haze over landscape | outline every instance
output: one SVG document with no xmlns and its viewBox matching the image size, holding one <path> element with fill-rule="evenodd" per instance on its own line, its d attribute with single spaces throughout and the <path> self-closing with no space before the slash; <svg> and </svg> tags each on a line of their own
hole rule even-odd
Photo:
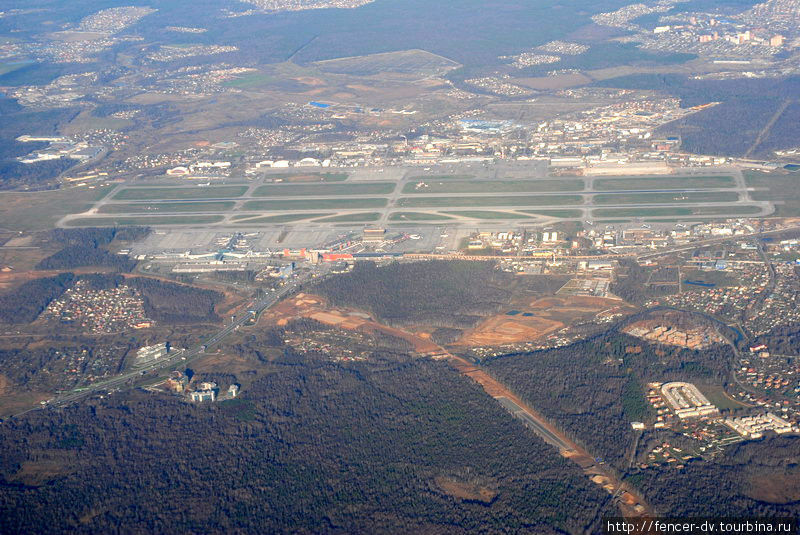
<svg viewBox="0 0 800 535">
<path fill-rule="evenodd" d="M 0 451 L 0 533 L 398 533 L 574 534 L 687 532 L 796 532 L 800 491 L 800 0 L 509 0 L 73 0 L 32 0 L 0 6 Z"/>
</svg>

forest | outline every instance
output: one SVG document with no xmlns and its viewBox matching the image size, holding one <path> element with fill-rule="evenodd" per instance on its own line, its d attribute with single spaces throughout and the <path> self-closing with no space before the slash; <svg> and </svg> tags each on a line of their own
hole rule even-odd
<svg viewBox="0 0 800 535">
<path fill-rule="evenodd" d="M 631 478 L 657 508 L 657 513 L 674 516 L 797 517 L 800 512 L 800 469 L 796 463 L 800 453 L 800 437 L 769 437 L 756 441 L 749 441 L 731 446 L 712 463 L 704 462 L 691 462 L 681 471 L 666 467 L 643 470 Z"/>
<path fill-rule="evenodd" d="M 800 325 L 794 324 L 789 324 L 776 327 L 767 333 L 756 338 L 751 345 L 755 345 L 766 344 L 770 353 L 781 355 L 795 355 L 800 354 Z"/>
<path fill-rule="evenodd" d="M 354 533 L 580 533 L 596 531 L 600 515 L 614 511 L 607 494 L 505 411 L 476 385 L 441 362 L 375 355 L 374 361 L 341 365 L 314 353 L 302 355 L 287 351 L 271 362 L 272 370 L 251 384 L 236 400 L 193 406 L 175 398 L 139 391 L 93 400 L 60 411 L 36 412 L 0 426 L 0 511 L 5 533 L 109 533 L 133 525 L 141 532 Z"/>
<path fill-rule="evenodd" d="M 131 241 L 145 237 L 151 231 L 146 227 L 125 227 L 117 228 L 54 229 L 50 234 L 50 240 L 60 245 L 66 245 L 63 249 L 41 260 L 37 265 L 37 269 L 59 270 L 90 266 L 109 267 L 122 272 L 129 272 L 136 266 L 136 262 L 128 256 L 116 254 L 108 251 L 105 247 L 115 241 Z"/>
<path fill-rule="evenodd" d="M 118 271 L 127 272 L 132 270 L 136 265 L 136 261 L 125 255 L 114 254 L 104 249 L 89 246 L 73 245 L 68 246 L 54 254 L 45 258 L 36 265 L 37 269 L 50 270 L 73 269 L 80 267 L 87 266 L 109 267 Z"/>
<path fill-rule="evenodd" d="M 120 255 L 108 251 L 105 247 L 116 241 L 131 241 L 143 238 L 151 231 L 146 227 L 124 227 L 118 228 L 55 229 L 50 232 L 50 240 L 60 245 L 66 245 L 63 249 L 43 259 L 36 265 L 36 269 L 73 269 L 86 266 L 109 267 L 117 271 L 125 272 L 133 270 L 137 262 L 127 255 Z"/>
<path fill-rule="evenodd" d="M 559 277 L 537 277 L 527 281 L 508 273 L 497 270 L 493 262 L 435 260 L 410 263 L 395 263 L 380 267 L 370 262 L 358 262 L 352 272 L 325 280 L 310 290 L 326 297 L 336 306 L 350 306 L 368 311 L 381 321 L 396 326 L 425 323 L 439 328 L 460 329 L 472 327 L 483 317 L 494 313 L 511 298 L 515 291 L 544 292 L 554 291 L 565 281 Z"/>
<path fill-rule="evenodd" d="M 496 358 L 487 362 L 488 370 L 507 384 L 519 395 L 530 402 L 591 452 L 622 472 L 627 472 L 627 459 L 633 453 L 634 435 L 629 426 L 630 421 L 652 418 L 652 409 L 644 402 L 642 384 L 651 381 L 686 380 L 700 384 L 725 384 L 732 355 L 728 346 L 716 346 L 701 352 L 635 342 L 641 351 L 628 351 L 634 340 L 611 332 L 602 336 L 559 349 Z M 759 441 L 744 442 L 727 448 L 713 461 L 692 461 L 681 470 L 666 466 L 633 471 L 627 478 L 647 499 L 659 515 L 680 516 L 798 516 L 800 500 L 800 470 L 797 466 L 800 444 L 798 437 L 768 437 Z M 686 447 L 693 440 L 668 431 L 647 431 L 636 451 L 644 451 L 667 440 L 672 444 Z"/>
<path fill-rule="evenodd" d="M 76 164 L 77 160 L 63 157 L 56 159 L 33 163 L 24 163 L 14 160 L 0 161 L 0 190 L 7 189 L 18 189 L 23 188 L 27 190 L 50 189 L 55 187 L 54 179 L 58 178 L 60 174 Z"/>
<path fill-rule="evenodd" d="M 11 290 L 0 293 L 0 323 L 23 324 L 30 323 L 36 319 L 51 301 L 61 296 L 75 281 L 75 276 L 71 273 L 62 273 L 53 277 L 36 279 L 26 282 Z"/>
<path fill-rule="evenodd" d="M 650 273 L 648 269 L 640 266 L 635 260 L 623 258 L 619 260 L 619 276 L 615 278 L 610 287 L 612 293 L 628 302 L 641 305 L 651 297 L 648 287 L 645 283 L 648 281 Z"/>
<path fill-rule="evenodd" d="M 143 295 L 145 312 L 148 317 L 159 322 L 170 324 L 212 322 L 216 323 L 220 320 L 215 311 L 216 304 L 223 300 L 223 296 L 219 292 L 176 283 L 143 277 L 135 277 L 126 280 L 126 284 L 140 291 Z"/>
<path fill-rule="evenodd" d="M 727 379 L 732 350 L 727 346 L 714 346 L 701 352 L 675 347 L 651 345 L 613 330 L 598 336 L 561 348 L 503 356 L 486 361 L 486 369 L 533 406 L 555 421 L 573 438 L 594 454 L 618 468 L 623 468 L 633 442 L 630 422 L 649 418 L 649 408 L 644 402 L 642 384 L 655 381 L 684 380 L 703 383 L 722 383 Z"/>
<path fill-rule="evenodd" d="M 150 231 L 149 227 L 134 226 L 129 227 L 90 228 L 61 229 L 59 228 L 50 231 L 50 239 L 55 242 L 61 244 L 75 246 L 93 247 L 97 248 L 111 244 L 115 239 L 119 241 L 132 241 L 146 237 Z"/>
</svg>

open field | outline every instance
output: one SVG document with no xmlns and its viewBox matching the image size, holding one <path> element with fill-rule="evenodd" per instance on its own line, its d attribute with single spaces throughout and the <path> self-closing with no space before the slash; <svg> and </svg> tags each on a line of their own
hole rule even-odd
<svg viewBox="0 0 800 535">
<path fill-rule="evenodd" d="M 446 214 L 468 218 L 489 220 L 508 219 L 527 219 L 528 216 L 512 212 L 496 211 L 469 210 L 467 211 L 447 211 L 442 213 Z"/>
<path fill-rule="evenodd" d="M 92 189 L 85 187 L 36 192 L 2 192 L 2 202 L 0 202 L 0 228 L 17 231 L 38 230 L 53 228 L 60 219 L 69 214 L 78 213 L 88 210 L 96 202 L 101 200 L 112 190 L 113 186 L 105 186 Z"/>
<path fill-rule="evenodd" d="M 439 214 L 432 214 L 417 212 L 393 212 L 388 217 L 389 221 L 423 221 L 444 220 L 448 220 L 453 218 Z"/>
<path fill-rule="evenodd" d="M 286 180 L 289 182 L 334 182 L 345 181 L 350 175 L 346 173 L 335 173 L 331 172 L 327 173 L 315 172 L 289 172 L 285 173 L 272 173 L 268 175 L 269 178 Z"/>
<path fill-rule="evenodd" d="M 366 182 L 368 183 L 338 184 L 278 185 L 268 185 L 257 187 L 253 193 L 254 197 L 311 196 L 364 195 L 362 194 L 372 195 L 389 194 L 393 192 L 396 184 L 388 182 Z"/>
<path fill-rule="evenodd" d="M 455 207 L 515 206 L 563 205 L 582 205 L 582 197 L 578 195 L 551 195 L 549 196 L 503 196 L 481 197 L 477 196 L 467 197 L 404 197 L 399 199 L 398 206 L 403 207 L 442 207 L 446 208 Z"/>
<path fill-rule="evenodd" d="M 356 198 L 350 199 L 346 198 L 311 199 L 293 200 L 257 201 L 249 201 L 244 204 L 244 210 L 258 211 L 263 210 L 308 210 L 331 209 L 350 209 L 373 208 L 381 208 L 387 206 L 387 200 L 384 198 Z"/>
<path fill-rule="evenodd" d="M 562 210 L 519 210 L 519 212 L 528 214 L 559 218 L 566 219 L 575 218 L 579 218 L 582 216 L 582 212 L 579 210 L 575 210 L 566 209 Z"/>
<path fill-rule="evenodd" d="M 644 189 L 659 189 L 722 188 L 732 188 L 736 185 L 733 177 L 716 175 L 714 176 L 698 176 L 676 177 L 669 176 L 651 177 L 600 178 L 594 179 L 593 184 L 594 188 L 599 191 L 631 190 Z"/>
<path fill-rule="evenodd" d="M 775 206 L 776 210 L 775 215 L 779 217 L 793 217 L 800 216 L 800 173 L 796 172 L 785 174 L 753 172 L 745 173 L 745 179 L 747 186 L 759 188 L 751 194 L 753 199 L 759 201 L 781 201 Z"/>
<path fill-rule="evenodd" d="M 570 179 L 546 180 L 480 181 L 472 181 L 464 182 L 456 181 L 440 183 L 423 180 L 419 182 L 408 182 L 401 192 L 405 194 L 462 193 L 494 193 L 517 192 L 557 192 L 582 191 L 585 185 L 582 179 Z M 426 187 L 416 187 L 420 183 L 425 183 Z"/>
<path fill-rule="evenodd" d="M 258 223 L 284 223 L 304 220 L 331 215 L 330 213 L 303 213 L 301 214 L 285 214 L 269 216 L 259 216 L 247 215 L 233 216 L 230 221 L 237 222 L 241 221 L 243 224 Z"/>
<path fill-rule="evenodd" d="M 122 203 L 104 204 L 98 208 L 98 213 L 110 214 L 155 213 L 204 212 L 225 212 L 230 210 L 234 207 L 235 203 L 231 201 L 225 201 L 205 202 L 201 202 L 161 203 Z"/>
<path fill-rule="evenodd" d="M 290 321 L 301 318 L 310 318 L 327 325 L 349 330 L 354 330 L 369 333 L 379 332 L 404 339 L 411 343 L 415 351 L 422 353 L 433 353 L 441 350 L 436 344 L 401 330 L 386 326 L 366 318 L 359 314 L 353 314 L 354 310 L 350 309 L 330 307 L 324 298 L 316 295 L 300 293 L 279 303 L 267 310 L 259 317 L 258 324 L 263 325 L 274 325 L 282 328 Z"/>
<path fill-rule="evenodd" d="M 473 346 L 484 346 L 499 345 L 536 340 L 565 326 L 565 324 L 539 316 L 522 317 L 518 316 L 508 316 L 504 314 L 492 317 L 484 322 L 477 328 L 468 333 L 458 341 L 458 345 Z"/>
<path fill-rule="evenodd" d="M 750 407 L 750 405 L 737 401 L 726 394 L 723 387 L 719 385 L 697 385 L 699 390 L 706 396 L 709 401 L 721 410 L 732 410 L 746 408 Z"/>
<path fill-rule="evenodd" d="M 732 202 L 738 200 L 739 196 L 736 192 L 695 192 L 681 193 L 632 193 L 610 194 L 601 194 L 595 195 L 593 200 L 594 204 L 611 204 L 615 205 L 630 204 L 638 204 L 642 205 L 651 204 L 655 204 L 719 202 Z"/>
<path fill-rule="evenodd" d="M 225 87 L 232 87 L 242 89 L 250 89 L 257 88 L 278 82 L 279 79 L 269 74 L 258 72 L 249 73 L 241 75 L 234 79 L 224 81 L 221 85 Z"/>
<path fill-rule="evenodd" d="M 465 180 L 475 178 L 475 175 L 471 174 L 456 174 L 440 175 L 433 174 L 435 175 L 420 175 L 412 176 L 408 179 L 411 180 L 425 181 L 429 180 Z"/>
<path fill-rule="evenodd" d="M 113 200 L 181 200 L 198 199 L 226 198 L 241 197 L 247 190 L 247 186 L 213 186 L 211 187 L 136 187 L 126 188 L 114 195 Z"/>
<path fill-rule="evenodd" d="M 514 310 L 505 312 L 489 317 L 474 328 L 466 331 L 453 346 L 490 346 L 532 341 L 543 337 L 577 321 L 597 315 L 623 312 L 628 313 L 633 311 L 634 307 L 629 306 L 618 300 L 598 297 L 576 296 L 550 296 L 546 297 L 537 297 L 528 302 L 514 303 Z"/>
<path fill-rule="evenodd" d="M 196 225 L 217 223 L 223 220 L 223 216 L 167 216 L 135 217 L 115 217 L 79 218 L 70 220 L 66 224 L 73 227 L 89 226 L 87 227 L 130 226 L 175 225 Z"/>
<path fill-rule="evenodd" d="M 12 62 L 4 62 L 0 63 L 0 76 L 14 71 L 22 68 L 26 66 L 31 64 L 31 62 L 25 61 L 16 61 Z"/>
<path fill-rule="evenodd" d="M 367 222 L 379 220 L 382 213 L 373 212 L 356 213 L 327 217 L 313 220 L 316 222 Z"/>
<path fill-rule="evenodd" d="M 369 76 L 387 73 L 396 73 L 423 76 L 427 77 L 441 75 L 460 66 L 460 64 L 444 57 L 422 50 L 406 50 L 400 51 L 341 58 L 319 61 L 314 64 L 320 71 L 341 74 L 346 74 L 356 76 Z"/>
</svg>

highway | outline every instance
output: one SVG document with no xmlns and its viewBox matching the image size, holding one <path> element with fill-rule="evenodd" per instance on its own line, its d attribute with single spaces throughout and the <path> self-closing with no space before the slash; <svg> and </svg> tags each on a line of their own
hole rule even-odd
<svg viewBox="0 0 800 535">
<path fill-rule="evenodd" d="M 639 261 L 644 259 L 657 257 L 678 252 L 682 252 L 696 249 L 703 246 L 715 244 L 733 240 L 739 241 L 756 236 L 778 234 L 789 231 L 800 230 L 800 225 L 797 225 L 769 231 L 761 231 L 733 236 L 726 236 L 718 238 L 713 238 L 695 241 L 682 246 L 666 248 L 651 252 L 640 254 L 632 257 Z"/>
<path fill-rule="evenodd" d="M 184 364 L 203 355 L 207 349 L 217 344 L 228 335 L 296 289 L 309 278 L 311 274 L 307 274 L 296 279 L 279 290 L 254 301 L 247 307 L 246 311 L 237 315 L 219 331 L 210 338 L 189 349 L 176 351 L 166 358 L 158 359 L 134 370 L 88 386 L 79 388 L 52 398 L 45 405 L 35 406 L 15 414 L 11 418 L 21 416 L 35 410 L 62 407 L 87 397 L 104 392 L 109 393 L 152 372 L 170 368 L 178 364 Z"/>
</svg>

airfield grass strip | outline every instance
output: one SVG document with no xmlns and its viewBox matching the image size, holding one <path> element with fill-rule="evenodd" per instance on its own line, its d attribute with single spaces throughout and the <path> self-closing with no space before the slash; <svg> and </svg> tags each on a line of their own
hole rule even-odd
<svg viewBox="0 0 800 535">
<path fill-rule="evenodd" d="M 242 210 L 254 211 L 287 210 L 315 210 L 338 209 L 351 209 L 380 208 L 385 207 L 387 203 L 387 199 L 383 198 L 335 198 L 333 199 L 311 199 L 289 200 L 270 200 L 248 201 L 244 203 Z"/>
<path fill-rule="evenodd" d="M 549 196 L 492 196 L 482 197 L 478 196 L 470 197 L 403 197 L 398 200 L 398 206 L 405 207 L 449 208 L 454 209 L 464 207 L 482 207 L 493 206 L 514 207 L 537 206 L 546 205 L 550 206 L 569 205 L 579 205 L 583 203 L 583 198 L 579 195 L 551 195 Z"/>
<path fill-rule="evenodd" d="M 142 203 L 122 203 L 106 204 L 99 207 L 98 213 L 111 214 L 140 214 L 153 213 L 200 212 L 223 212 L 231 210 L 235 203 L 231 201 L 207 202 L 199 202 L 171 203 L 156 203 L 152 204 Z"/>
<path fill-rule="evenodd" d="M 223 220 L 223 216 L 153 216 L 149 217 L 102 217 L 82 218 L 71 220 L 65 224 L 72 227 L 99 227 L 122 226 L 144 226 L 167 225 L 197 225 L 217 223 Z"/>
<path fill-rule="evenodd" d="M 113 200 L 182 200 L 197 199 L 199 200 L 217 198 L 233 198 L 242 196 L 247 190 L 247 186 L 212 186 L 210 187 L 128 187 L 121 190 L 113 196 Z"/>
</svg>

